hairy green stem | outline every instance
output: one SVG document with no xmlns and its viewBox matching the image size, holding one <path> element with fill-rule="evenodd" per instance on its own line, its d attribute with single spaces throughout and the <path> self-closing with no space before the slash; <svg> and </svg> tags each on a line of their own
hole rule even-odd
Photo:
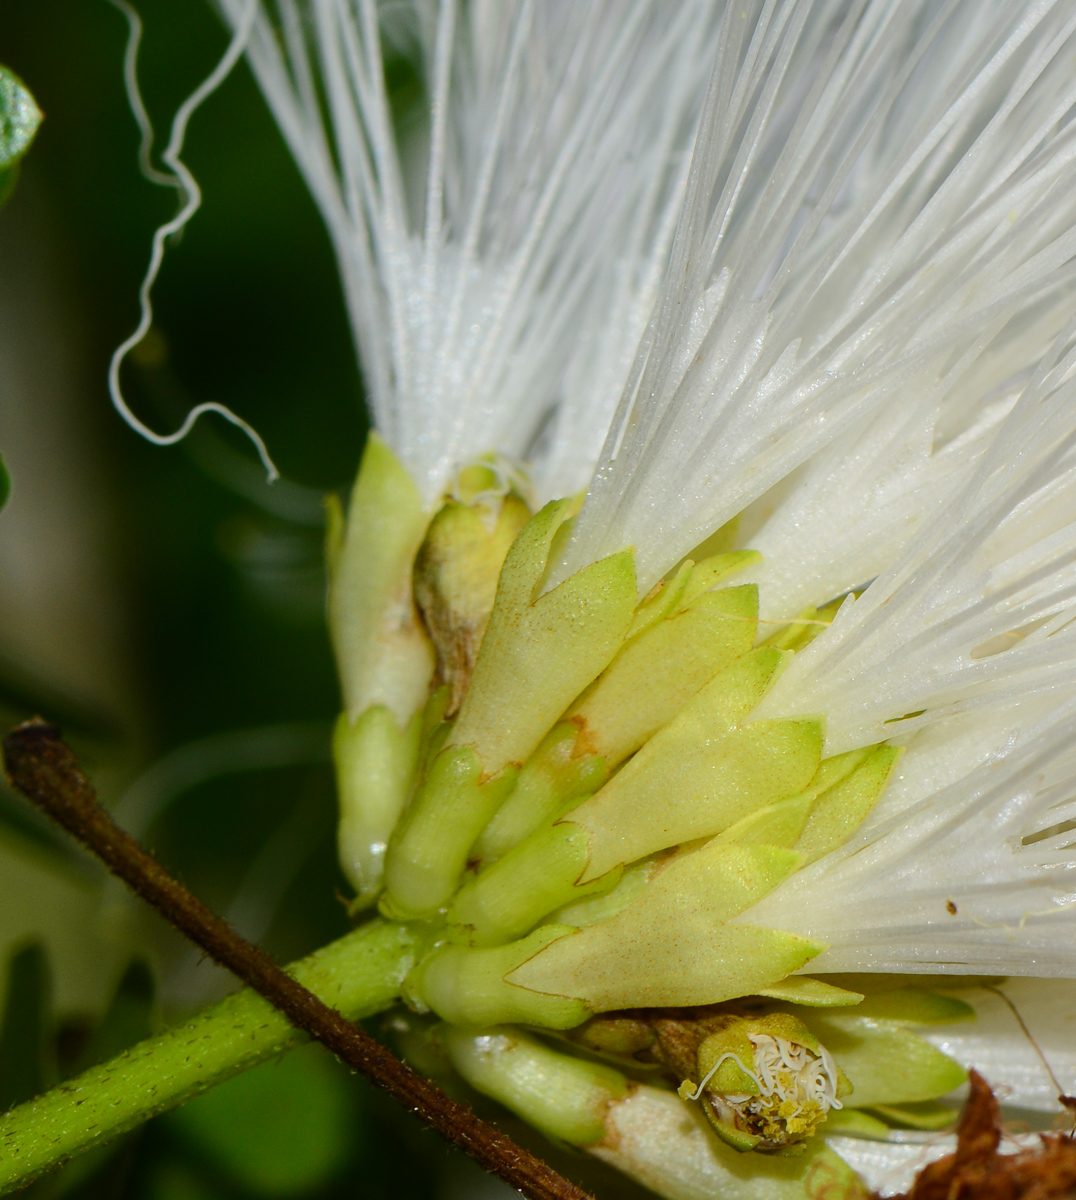
<svg viewBox="0 0 1076 1200">
<path fill-rule="evenodd" d="M 258 994 L 246 988 L 184 1022 L 67 1081 L 0 1117 L 0 1194 L 20 1188 L 45 1171 L 82 1152 L 102 1144 L 236 1074 L 307 1039 L 282 1013 Z M 287 968 L 290 974 L 351 1021 L 383 1011 L 396 1000 L 402 980 L 414 963 L 416 942 L 407 927 L 377 919 Z"/>
</svg>

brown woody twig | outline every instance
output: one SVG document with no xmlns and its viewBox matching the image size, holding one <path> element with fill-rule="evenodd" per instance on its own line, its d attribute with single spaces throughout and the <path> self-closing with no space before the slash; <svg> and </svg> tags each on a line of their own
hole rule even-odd
<svg viewBox="0 0 1076 1200">
<path fill-rule="evenodd" d="M 227 968 L 281 1011 L 293 1025 L 304 1030 L 483 1166 L 533 1200 L 591 1200 L 588 1194 L 407 1066 L 378 1041 L 325 1004 L 203 904 L 175 879 L 132 837 L 116 825 L 101 805 L 57 727 L 38 718 L 18 726 L 3 740 L 5 767 L 12 785 L 93 852 L 135 892 L 221 965 Z"/>
</svg>

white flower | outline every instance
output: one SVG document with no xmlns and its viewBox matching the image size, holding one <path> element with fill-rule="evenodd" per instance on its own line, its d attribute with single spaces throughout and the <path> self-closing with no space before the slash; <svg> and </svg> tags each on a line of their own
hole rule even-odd
<svg viewBox="0 0 1076 1200">
<path fill-rule="evenodd" d="M 1076 713 L 1076 249 L 1076 6 L 1069 0 L 833 0 L 494 2 L 384 5 L 358 0 L 267 0 L 255 19 L 249 58 L 334 238 L 376 427 L 404 464 L 432 512 L 459 466 L 488 451 L 528 461 L 541 499 L 588 487 L 582 510 L 545 586 L 632 546 L 641 596 L 719 528 L 738 516 L 740 543 L 760 549 L 761 618 L 779 623 L 851 591 L 832 625 L 798 655 L 758 712 L 769 717 L 825 714 L 827 755 L 887 739 L 908 747 L 898 775 L 858 833 L 736 919 L 803 933 L 830 946 L 810 969 L 1076 976 L 1075 754 L 1071 734 Z M 381 62 L 391 46 L 423 63 L 428 117 L 405 125 L 393 114 Z M 1010 1060 L 1020 1042 L 1001 1027 L 975 1049 L 981 1070 Z M 244 0 L 216 0 L 235 24 Z"/>
</svg>

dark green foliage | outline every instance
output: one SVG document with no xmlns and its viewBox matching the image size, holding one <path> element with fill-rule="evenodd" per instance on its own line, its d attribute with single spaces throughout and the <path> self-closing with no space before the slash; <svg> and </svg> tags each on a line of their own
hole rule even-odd
<svg viewBox="0 0 1076 1200">
<path fill-rule="evenodd" d="M 55 1081 L 56 1071 L 53 1053 L 53 1036 L 47 960 L 40 945 L 32 944 L 13 955 L 7 970 L 7 996 L 0 1034 L 0 1112 L 39 1094 Z"/>
<path fill-rule="evenodd" d="M 289 1196 L 325 1186 L 341 1174 L 360 1146 L 362 1129 L 355 1094 L 342 1070 L 322 1048 L 311 1045 L 234 1078 L 168 1116 L 168 1123 L 178 1136 L 234 1184 L 263 1196 Z"/>
<path fill-rule="evenodd" d="M 32 142 L 42 119 L 42 115 L 31 93 L 17 76 L 7 68 L 0 65 L 0 206 L 9 198 L 17 180 L 19 164 Z M 5 482 L 0 464 L 0 505 L 6 497 Z"/>
</svg>

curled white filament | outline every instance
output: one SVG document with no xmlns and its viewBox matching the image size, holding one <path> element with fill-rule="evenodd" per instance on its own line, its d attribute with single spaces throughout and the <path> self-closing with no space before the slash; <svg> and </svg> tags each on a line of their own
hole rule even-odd
<svg viewBox="0 0 1076 1200">
<path fill-rule="evenodd" d="M 211 73 L 178 108 L 173 119 L 168 143 L 160 157 L 172 174 L 154 169 L 150 158 L 153 130 L 138 88 L 136 69 L 137 52 L 142 30 L 140 17 L 127 0 L 110 0 L 127 17 L 129 32 L 123 73 L 128 99 L 142 136 L 139 154 L 143 174 L 154 183 L 174 187 L 184 200 L 175 217 L 158 227 L 153 236 L 150 261 L 139 291 L 140 319 L 135 329 L 113 352 L 108 373 L 108 386 L 113 405 L 126 423 L 155 446 L 173 445 L 184 439 L 200 416 L 213 411 L 242 430 L 254 444 L 270 482 L 280 477 L 262 438 L 250 424 L 222 404 L 207 401 L 192 408 L 177 431 L 161 435 L 147 426 L 132 412 L 123 395 L 120 380 L 120 369 L 129 352 L 142 341 L 153 323 L 151 292 L 162 265 L 167 239 L 184 228 L 201 206 L 202 194 L 196 179 L 180 157 L 189 120 L 198 107 L 224 82 L 245 49 L 257 10 L 257 0 L 248 0 L 225 53 Z"/>
</svg>

